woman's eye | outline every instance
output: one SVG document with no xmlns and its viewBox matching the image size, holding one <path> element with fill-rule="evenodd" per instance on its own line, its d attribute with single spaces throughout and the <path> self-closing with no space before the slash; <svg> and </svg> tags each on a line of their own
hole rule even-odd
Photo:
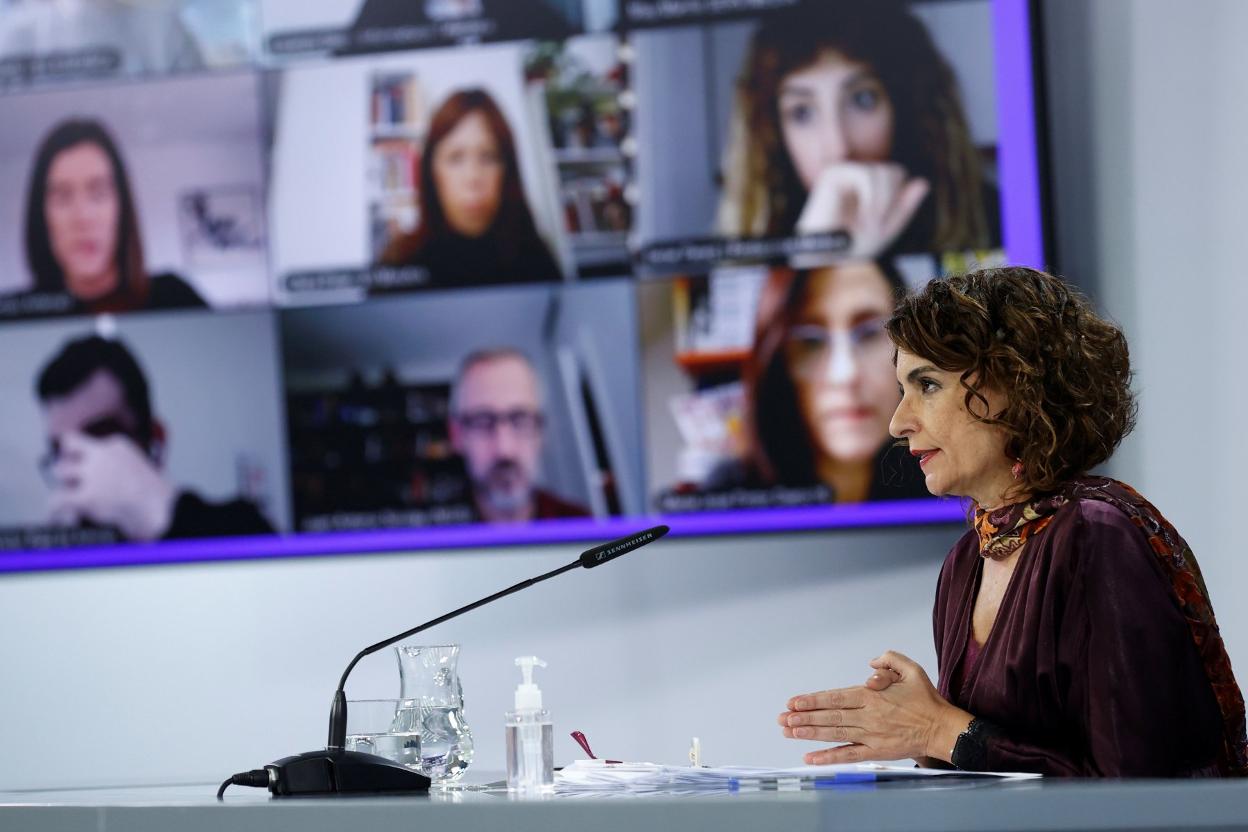
<svg viewBox="0 0 1248 832">
<path fill-rule="evenodd" d="M 112 187 L 110 183 L 102 182 L 92 182 L 88 188 L 88 194 L 91 199 L 97 200 L 107 198 L 112 195 Z"/>
<path fill-rule="evenodd" d="M 929 393 L 939 389 L 939 384 L 931 379 L 920 379 L 919 384 L 920 388 L 923 393 Z"/>
<path fill-rule="evenodd" d="M 813 120 L 814 109 L 809 105 L 800 103 L 786 106 L 782 110 L 782 118 L 785 122 L 802 125 L 807 124 Z"/>
<path fill-rule="evenodd" d="M 793 344 L 795 349 L 801 352 L 811 353 L 820 351 L 826 347 L 826 339 L 814 337 L 800 337 L 793 340 Z"/>
<path fill-rule="evenodd" d="M 853 333 L 855 342 L 861 344 L 874 344 L 887 336 L 884 330 L 876 327 L 871 327 L 857 330 Z"/>
<path fill-rule="evenodd" d="M 850 93 L 850 100 L 852 104 L 856 109 L 865 110 L 874 110 L 880 105 L 882 96 L 878 90 L 872 87 L 858 88 Z"/>
</svg>

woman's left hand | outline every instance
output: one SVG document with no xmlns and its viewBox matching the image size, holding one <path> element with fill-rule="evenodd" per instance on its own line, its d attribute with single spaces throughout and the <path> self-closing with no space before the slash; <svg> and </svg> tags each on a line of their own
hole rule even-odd
<svg viewBox="0 0 1248 832">
<path fill-rule="evenodd" d="M 944 700 L 919 664 L 901 654 L 889 651 L 869 663 L 875 671 L 864 686 L 829 690 L 795 696 L 788 703 L 788 709 L 777 718 L 786 737 L 848 744 L 808 753 L 804 757 L 807 764 L 824 764 L 926 757 L 948 760 L 957 736 L 968 726 L 972 716 Z"/>
</svg>

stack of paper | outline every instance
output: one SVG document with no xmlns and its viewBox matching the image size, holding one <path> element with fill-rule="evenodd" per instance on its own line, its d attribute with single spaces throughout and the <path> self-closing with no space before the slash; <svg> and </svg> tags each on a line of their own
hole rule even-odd
<svg viewBox="0 0 1248 832">
<path fill-rule="evenodd" d="M 964 771 L 918 768 L 904 764 L 884 764 L 870 763 L 774 768 L 734 766 L 722 767 L 671 766 L 641 762 L 610 763 L 597 759 L 577 761 L 561 770 L 556 776 L 556 790 L 561 791 L 627 791 L 636 792 L 702 789 L 736 790 L 762 786 L 776 788 L 819 788 L 843 784 L 940 777 L 1034 778 L 1040 775 L 1021 773 L 969 772 Z"/>
</svg>

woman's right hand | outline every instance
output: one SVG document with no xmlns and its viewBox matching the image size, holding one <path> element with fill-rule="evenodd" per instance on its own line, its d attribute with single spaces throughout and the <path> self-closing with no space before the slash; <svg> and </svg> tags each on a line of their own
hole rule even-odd
<svg viewBox="0 0 1248 832">
<path fill-rule="evenodd" d="M 844 231 L 850 235 L 850 247 L 845 254 L 854 259 L 868 259 L 876 257 L 904 231 L 930 190 L 930 183 L 923 177 L 909 177 L 905 168 L 897 163 L 842 162 L 827 167 L 819 175 L 811 189 L 795 230 L 804 235 Z"/>
</svg>

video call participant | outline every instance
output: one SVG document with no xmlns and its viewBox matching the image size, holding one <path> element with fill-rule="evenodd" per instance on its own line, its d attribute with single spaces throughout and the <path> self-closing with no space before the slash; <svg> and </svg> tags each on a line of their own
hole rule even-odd
<svg viewBox="0 0 1248 832">
<path fill-rule="evenodd" d="M 117 145 L 101 123 L 87 119 L 62 121 L 44 138 L 37 152 L 29 186 L 26 213 L 26 254 L 34 289 L 18 295 L 9 307 L 21 315 L 123 312 L 145 309 L 207 306 L 189 285 L 173 274 L 147 275 L 134 194 Z"/>
<path fill-rule="evenodd" d="M 928 765 L 1073 777 L 1208 777 L 1248 775 L 1245 707 L 1198 563 L 1182 536 L 1145 498 L 1124 483 L 1087 473 L 1107 460 L 1135 422 L 1128 344 L 1119 328 L 1096 315 L 1087 301 L 1054 276 L 1016 266 L 935 281 L 902 302 L 886 327 L 897 350 L 896 381 L 905 390 L 889 429 L 919 458 L 931 494 L 971 497 L 975 524 L 954 546 L 940 571 L 933 617 L 940 687 L 911 659 L 890 650 L 869 663 L 875 671 L 863 686 L 796 695 L 778 718 L 785 737 L 849 744 L 808 753 L 808 764 L 912 758 Z"/>
<path fill-rule="evenodd" d="M 380 256 L 382 266 L 420 266 L 427 269 L 431 285 L 458 286 L 474 284 L 557 281 L 562 277 L 559 266 L 538 232 L 524 192 L 513 134 L 493 98 L 482 89 L 457 91 L 442 103 L 432 116 L 420 164 L 419 210 L 420 224 L 413 232 L 393 239 Z"/>
<path fill-rule="evenodd" d="M 985 182 L 952 70 L 936 48 L 922 22 L 897 0 L 820 0 L 768 15 L 755 33 L 737 87 L 737 102 L 724 172 L 725 182 L 717 221 L 719 233 L 735 236 L 779 236 L 845 231 L 853 238 L 848 256 L 869 260 L 885 253 L 982 249 L 999 245 L 999 206 L 995 189 Z"/>
<path fill-rule="evenodd" d="M 897 452 L 887 426 L 899 399 L 892 363 L 892 347 L 883 326 L 905 289 L 900 276 L 877 263 L 868 261 L 807 271 L 773 270 L 762 290 L 754 342 L 743 372 L 746 402 L 748 451 L 744 460 L 717 470 L 712 489 L 825 486 L 836 503 L 927 497 L 920 472 L 912 460 Z"/>
<path fill-rule="evenodd" d="M 545 418 L 540 382 L 531 361 L 517 349 L 501 348 L 474 352 L 463 360 L 451 391 L 449 431 L 452 447 L 463 457 L 470 481 L 473 506 L 482 521 L 492 523 L 515 523 L 542 519 L 590 516 L 586 508 L 563 499 L 536 485 L 544 443 Z"/>
<path fill-rule="evenodd" d="M 133 355 L 123 343 L 93 335 L 68 342 L 40 373 L 36 385 L 49 447 L 40 465 L 52 489 L 51 520 L 55 525 L 114 527 L 124 539 L 135 541 L 271 533 L 275 530 L 252 502 L 240 498 L 220 504 L 207 502 L 192 491 L 171 483 L 163 471 L 167 439 L 166 427 L 154 416 L 148 382 Z"/>
</svg>

